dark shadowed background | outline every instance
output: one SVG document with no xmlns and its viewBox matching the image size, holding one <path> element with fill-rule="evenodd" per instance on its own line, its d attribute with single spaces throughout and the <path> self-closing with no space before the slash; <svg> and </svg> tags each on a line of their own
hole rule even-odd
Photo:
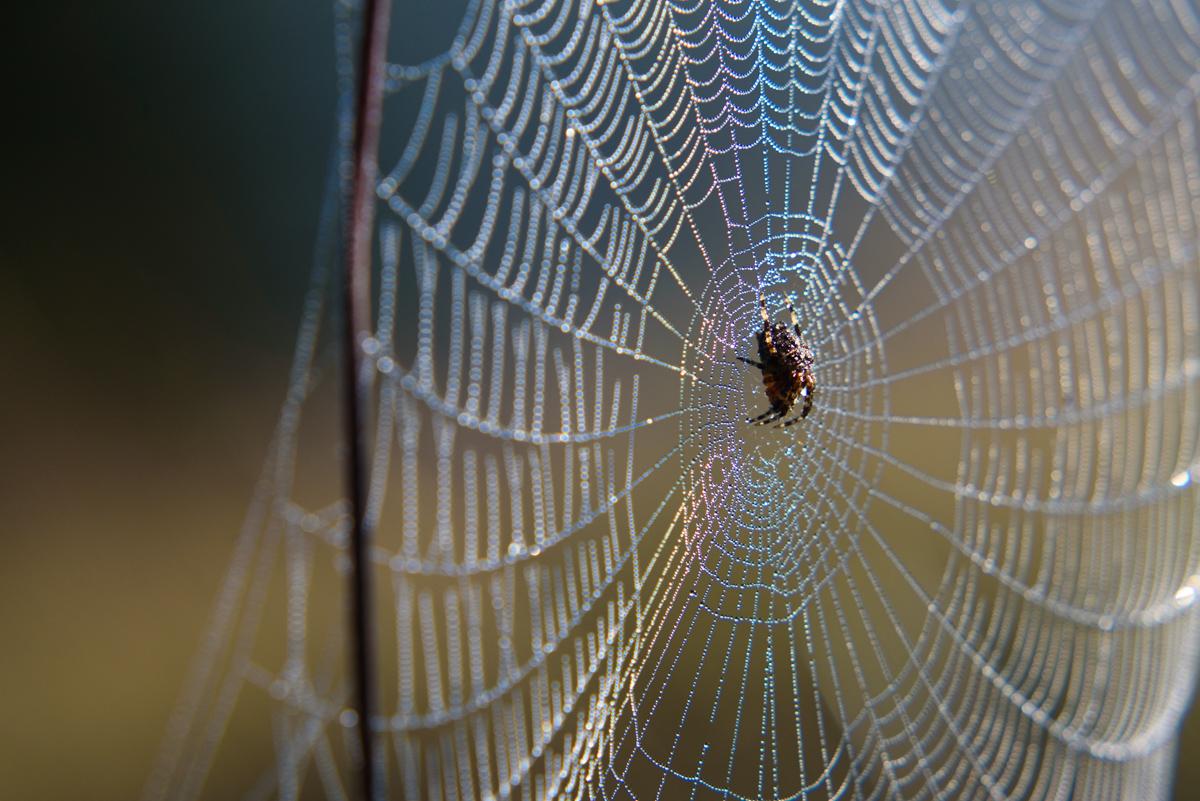
<svg viewBox="0 0 1200 801">
<path fill-rule="evenodd" d="M 277 418 L 310 264 L 334 118 L 332 4 L 222 1 L 193 6 L 138 2 L 61 5 L 11 29 L 7 127 L 18 139 L 9 150 L 0 316 L 4 406 L 0 426 L 5 456 L 0 491 L 4 522 L 0 569 L 0 676 L 4 713 L 0 720 L 0 798 L 121 800 L 138 797 L 227 563 Z M 1200 778 L 1200 720 L 1193 714 L 1184 735 L 1177 799 L 1193 798 Z M 395 16 L 414 13 L 399 3 Z"/>
</svg>

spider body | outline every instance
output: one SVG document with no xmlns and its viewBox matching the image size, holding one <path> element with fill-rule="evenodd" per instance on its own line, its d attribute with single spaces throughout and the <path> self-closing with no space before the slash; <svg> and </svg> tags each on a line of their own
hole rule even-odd
<svg viewBox="0 0 1200 801">
<path fill-rule="evenodd" d="M 753 424 L 764 425 L 779 421 L 786 416 L 800 398 L 804 399 L 801 414 L 778 424 L 787 427 L 806 417 L 811 410 L 816 386 L 812 370 L 814 361 L 813 353 L 801 334 L 796 313 L 790 299 L 788 304 L 792 325 L 770 321 L 764 296 L 760 294 L 759 299 L 763 328 L 757 335 L 759 361 L 738 357 L 742 361 L 760 369 L 770 408 L 762 414 L 746 421 Z"/>
</svg>

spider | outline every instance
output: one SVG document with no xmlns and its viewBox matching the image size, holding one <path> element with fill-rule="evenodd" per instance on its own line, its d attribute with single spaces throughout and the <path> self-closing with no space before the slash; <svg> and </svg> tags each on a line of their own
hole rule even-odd
<svg viewBox="0 0 1200 801">
<path fill-rule="evenodd" d="M 783 427 L 789 426 L 806 417 L 812 408 L 816 384 L 812 369 L 814 361 L 813 352 L 801 334 L 797 315 L 790 297 L 788 303 L 792 326 L 790 330 L 785 323 L 770 323 L 765 298 L 760 292 L 759 303 L 764 328 L 757 335 L 759 362 L 739 355 L 738 359 L 761 370 L 766 394 L 771 407 L 761 415 L 746 420 L 749 424 L 764 425 L 778 421 L 790 411 L 800 396 L 805 399 L 800 415 L 778 424 Z"/>
</svg>

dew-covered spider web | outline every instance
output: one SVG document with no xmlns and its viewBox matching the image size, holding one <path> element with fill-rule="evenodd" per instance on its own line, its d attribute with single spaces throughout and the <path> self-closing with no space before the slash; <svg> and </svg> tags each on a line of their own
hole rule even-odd
<svg viewBox="0 0 1200 801">
<path fill-rule="evenodd" d="M 1170 793 L 1176 730 L 1195 686 L 1200 576 L 1196 481 L 1200 479 L 1200 8 L 1189 0 L 938 2 L 715 0 L 471 0 L 460 7 L 394 9 L 380 155 L 370 371 L 370 492 L 380 702 L 375 721 L 389 799 L 1151 799 Z M 343 132 L 289 388 L 267 467 L 145 797 L 355 798 L 345 597 L 347 517 L 337 405 L 336 253 L 354 85 L 355 7 L 336 7 Z M 761 292 L 775 321 L 792 298 L 815 357 L 815 408 L 788 429 L 745 424 L 768 407 L 759 371 L 736 360 L 754 354 Z"/>
</svg>

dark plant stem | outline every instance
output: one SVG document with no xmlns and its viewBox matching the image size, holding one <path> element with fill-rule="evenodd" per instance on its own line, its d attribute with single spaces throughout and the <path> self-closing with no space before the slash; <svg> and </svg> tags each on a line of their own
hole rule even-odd
<svg viewBox="0 0 1200 801">
<path fill-rule="evenodd" d="M 362 24 L 352 159 L 354 171 L 347 223 L 343 301 L 345 365 L 345 415 L 351 527 L 350 547 L 351 565 L 352 660 L 360 751 L 361 786 L 363 801 L 376 801 L 382 787 L 372 729 L 375 705 L 373 628 L 369 554 L 371 534 L 366 518 L 368 468 L 366 462 L 369 381 L 364 366 L 364 341 L 371 333 L 370 289 L 371 259 L 377 175 L 377 160 L 390 7 L 390 0 L 363 0 Z"/>
</svg>

